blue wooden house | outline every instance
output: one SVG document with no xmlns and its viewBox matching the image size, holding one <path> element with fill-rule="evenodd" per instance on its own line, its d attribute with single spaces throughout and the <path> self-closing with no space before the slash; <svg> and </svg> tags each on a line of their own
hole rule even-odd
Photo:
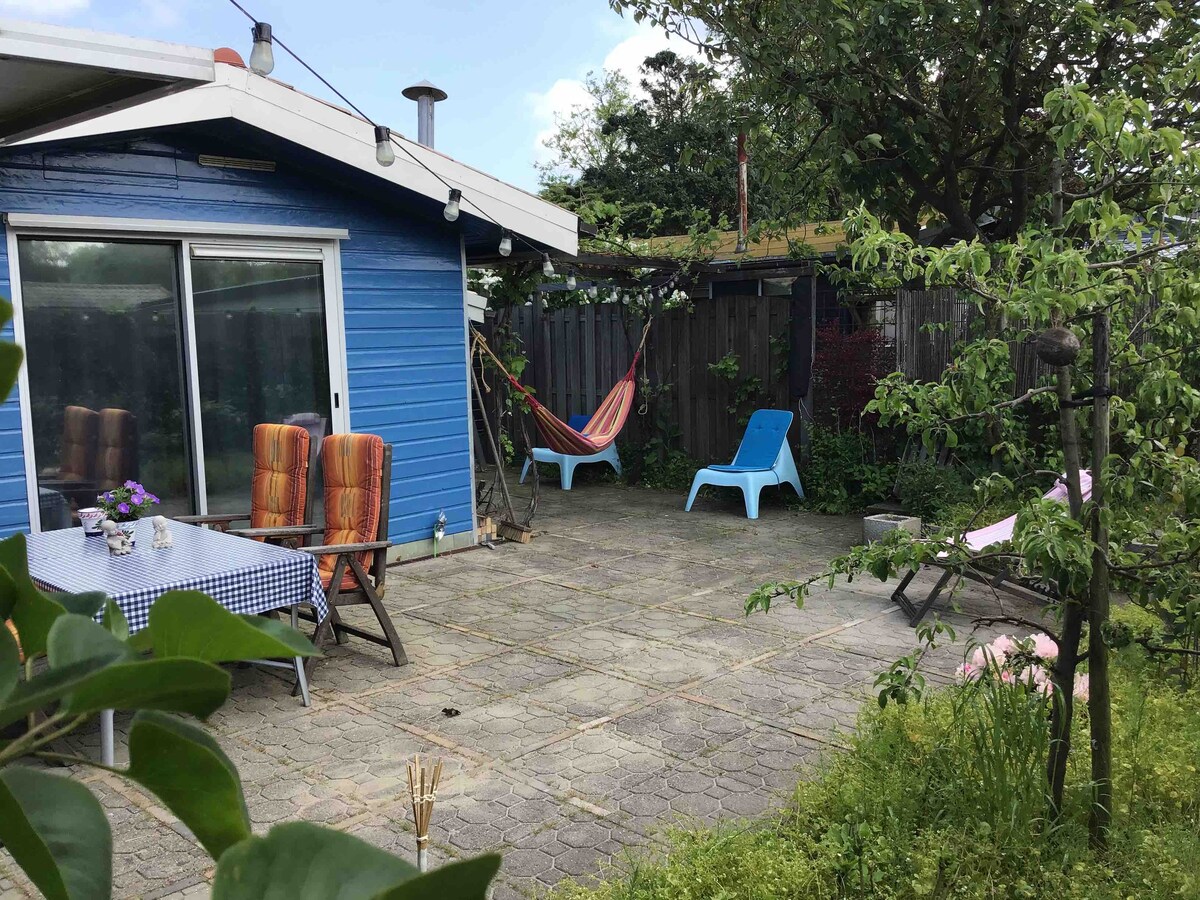
<svg viewBox="0 0 1200 900">
<path fill-rule="evenodd" d="M 294 422 L 318 435 L 346 431 L 377 433 L 394 446 L 390 532 L 398 557 L 426 552 L 440 511 L 448 521 L 443 549 L 474 543 L 474 496 L 466 315 L 466 268 L 472 259 L 495 256 L 505 229 L 530 253 L 575 254 L 578 222 L 574 215 L 412 141 L 399 139 L 394 165 L 378 164 L 373 126 L 359 117 L 243 68 L 232 51 L 219 51 L 212 81 L 0 149 L 0 206 L 6 231 L 0 247 L 0 294 L 14 303 L 13 335 L 27 349 L 18 389 L 0 409 L 0 534 L 65 527 L 87 498 L 65 485 L 81 482 L 101 488 L 134 477 L 161 497 L 166 514 L 236 511 L 249 502 L 250 432 L 256 422 Z M 462 191 L 461 215 L 452 223 L 443 214 L 450 188 Z"/>
</svg>

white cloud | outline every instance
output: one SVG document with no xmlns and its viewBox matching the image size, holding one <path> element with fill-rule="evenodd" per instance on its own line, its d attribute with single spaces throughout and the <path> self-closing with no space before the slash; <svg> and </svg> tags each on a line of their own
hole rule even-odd
<svg viewBox="0 0 1200 900">
<path fill-rule="evenodd" d="M 588 70 L 618 72 L 628 79 L 635 97 L 643 93 L 639 86 L 639 68 L 645 59 L 665 49 L 670 49 L 684 57 L 700 56 L 693 46 L 656 28 L 644 24 L 638 26 L 636 31 L 618 42 L 598 64 L 588 65 L 575 78 L 558 78 L 546 92 L 530 92 L 527 97 L 533 120 L 538 130 L 535 138 L 534 157 L 538 163 L 549 161 L 550 153 L 544 145 L 545 141 L 554 134 L 556 117 L 566 116 L 574 109 L 588 106 L 593 102 L 582 79 Z"/>
<path fill-rule="evenodd" d="M 70 16 L 87 10 L 90 6 L 90 0 L 0 0 L 0 12 L 10 12 L 40 17 L 61 17 Z"/>
</svg>

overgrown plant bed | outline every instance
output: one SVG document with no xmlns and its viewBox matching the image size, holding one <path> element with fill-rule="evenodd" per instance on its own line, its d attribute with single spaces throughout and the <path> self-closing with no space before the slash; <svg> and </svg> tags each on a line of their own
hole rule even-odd
<svg viewBox="0 0 1200 900">
<path fill-rule="evenodd" d="M 992 689 L 973 682 L 935 692 L 919 702 L 868 708 L 861 717 L 848 753 L 831 753 L 818 776 L 799 785 L 792 803 L 772 816 L 739 827 L 671 831 L 668 854 L 596 885 L 561 885 L 554 900 L 700 900 L 704 898 L 1044 898 L 1088 900 L 1196 897 L 1200 890 L 1200 691 L 1184 691 L 1137 647 L 1131 647 L 1113 656 L 1115 812 L 1108 853 L 1100 856 L 1088 847 L 1087 811 L 1089 770 L 1086 756 L 1072 759 L 1065 815 L 1054 829 L 1047 828 L 1045 769 L 1047 738 L 1046 705 L 1033 692 L 1019 693 L 998 684 Z M 1077 721 L 1077 740 L 1084 740 L 1085 726 Z"/>
</svg>

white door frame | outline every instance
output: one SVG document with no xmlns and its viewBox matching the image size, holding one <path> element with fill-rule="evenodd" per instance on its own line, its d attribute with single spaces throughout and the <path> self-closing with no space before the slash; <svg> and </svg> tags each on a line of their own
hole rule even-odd
<svg viewBox="0 0 1200 900">
<path fill-rule="evenodd" d="M 6 231 L 15 342 L 24 349 L 27 344 L 22 301 L 18 238 L 114 240 L 138 239 L 173 244 L 177 247 L 182 308 L 181 334 L 184 350 L 184 376 L 192 435 L 193 472 L 198 514 L 207 513 L 207 502 L 197 368 L 194 309 L 191 274 L 191 249 L 193 245 L 231 251 L 236 258 L 286 258 L 287 251 L 319 250 L 322 270 L 330 391 L 331 433 L 349 432 L 348 376 L 339 241 L 349 233 L 338 229 L 296 229 L 283 236 L 271 226 L 225 225 L 217 237 L 201 223 L 91 219 L 82 227 L 78 218 L 61 217 L 61 227 L 52 216 L 45 216 L 34 225 L 13 225 L 11 217 Z M 28 368 L 24 360 L 17 376 L 30 532 L 41 532 L 40 507 L 34 451 Z"/>
</svg>

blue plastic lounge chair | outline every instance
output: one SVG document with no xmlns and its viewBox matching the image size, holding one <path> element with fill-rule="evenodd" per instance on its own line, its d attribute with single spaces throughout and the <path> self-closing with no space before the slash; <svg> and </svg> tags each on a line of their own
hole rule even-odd
<svg viewBox="0 0 1200 900">
<path fill-rule="evenodd" d="M 621 463 L 615 442 L 599 453 L 584 455 L 572 455 L 555 452 L 547 448 L 533 448 L 533 460 L 542 463 L 550 463 L 560 466 L 560 483 L 563 490 L 569 491 L 572 487 L 574 470 L 577 465 L 604 462 L 609 463 L 620 477 L 622 473 Z M 582 431 L 587 425 L 591 417 L 585 414 L 578 414 L 570 417 L 567 424 L 573 430 Z M 527 457 L 520 478 L 520 483 L 524 483 L 532 462 Z"/>
<path fill-rule="evenodd" d="M 731 465 L 714 465 L 698 471 L 695 476 L 685 509 L 690 511 L 700 487 L 706 484 L 740 488 L 744 495 L 747 518 L 758 519 L 760 493 L 763 486 L 790 483 L 802 499 L 804 494 L 791 450 L 787 442 L 787 433 L 794 416 L 790 411 L 772 410 L 757 410 L 752 414 L 734 460 Z"/>
</svg>

